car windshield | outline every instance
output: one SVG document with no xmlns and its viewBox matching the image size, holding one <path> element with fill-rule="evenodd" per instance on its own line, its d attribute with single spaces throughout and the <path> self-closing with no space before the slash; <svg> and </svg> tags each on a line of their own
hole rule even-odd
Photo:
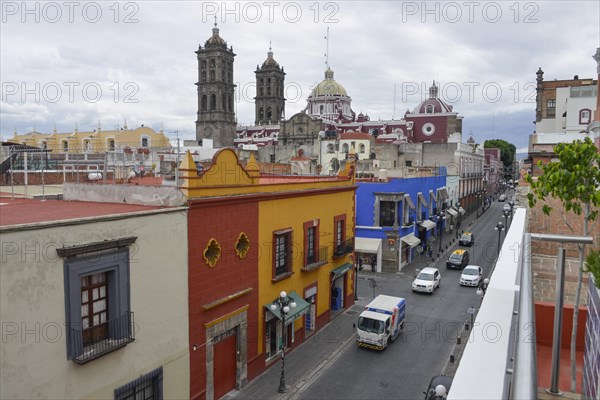
<svg viewBox="0 0 600 400">
<path fill-rule="evenodd" d="M 418 274 L 417 279 L 427 281 L 433 281 L 434 279 L 434 277 L 432 273 L 430 273 L 422 272 Z"/>
<path fill-rule="evenodd" d="M 383 321 L 375 320 L 368 318 L 364 317 L 360 317 L 358 323 L 358 329 L 371 333 L 376 333 L 380 334 L 383 333 L 384 325 Z"/>
<path fill-rule="evenodd" d="M 477 269 L 464 269 L 463 272 L 464 275 L 478 275 L 479 273 Z"/>
<path fill-rule="evenodd" d="M 458 254 L 452 254 L 449 259 L 449 261 L 454 262 L 461 262 L 462 260 L 462 255 Z"/>
<path fill-rule="evenodd" d="M 465 241 L 469 241 L 471 239 L 471 235 L 465 235 L 467 234 L 463 235 L 462 234 L 461 240 Z"/>
</svg>

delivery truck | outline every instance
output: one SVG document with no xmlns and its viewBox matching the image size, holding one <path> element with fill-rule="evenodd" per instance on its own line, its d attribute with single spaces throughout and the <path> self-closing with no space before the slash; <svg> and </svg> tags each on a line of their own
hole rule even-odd
<svg viewBox="0 0 600 400">
<path fill-rule="evenodd" d="M 364 347 L 380 350 L 384 349 L 393 341 L 398 337 L 404 325 L 406 302 L 404 298 L 383 295 L 379 295 L 365 306 L 365 310 L 359 315 L 357 327 L 357 344 Z"/>
</svg>

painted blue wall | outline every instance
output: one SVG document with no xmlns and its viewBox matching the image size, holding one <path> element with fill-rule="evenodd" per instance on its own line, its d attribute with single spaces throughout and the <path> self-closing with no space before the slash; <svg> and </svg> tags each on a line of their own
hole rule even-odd
<svg viewBox="0 0 600 400">
<path fill-rule="evenodd" d="M 360 237 L 386 239 L 385 232 L 394 229 L 391 227 L 374 227 L 375 217 L 374 213 L 375 201 L 375 193 L 397 193 L 401 192 L 409 195 L 415 206 L 418 210 L 418 200 L 417 193 L 421 192 L 429 204 L 429 191 L 432 190 L 435 194 L 438 188 L 446 187 L 446 177 L 445 170 L 440 170 L 441 175 L 429 177 L 401 178 L 390 178 L 388 182 L 357 182 L 358 188 L 356 194 L 356 236 Z M 400 236 L 404 236 L 411 233 L 418 237 L 418 232 L 415 232 L 415 225 L 403 229 L 401 222 L 403 214 L 402 204 L 399 204 L 397 214 L 399 221 L 399 226 Z M 426 212 L 426 218 L 429 218 L 429 207 L 424 207 L 422 211 Z M 427 233 L 428 237 L 432 234 L 433 230 Z M 372 227 L 372 229 L 364 228 L 366 227 Z M 437 206 L 434 201 L 434 208 Z M 410 217 L 414 218 L 414 214 Z"/>
</svg>

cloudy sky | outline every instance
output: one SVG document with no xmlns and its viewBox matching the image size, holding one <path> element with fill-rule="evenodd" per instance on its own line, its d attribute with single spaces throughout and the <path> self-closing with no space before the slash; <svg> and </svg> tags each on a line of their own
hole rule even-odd
<svg viewBox="0 0 600 400">
<path fill-rule="evenodd" d="M 14 132 L 69 132 L 77 125 L 80 130 L 111 129 L 121 126 L 126 118 L 129 128 L 142 124 L 190 139 L 195 137 L 197 62 L 194 51 L 210 37 L 216 14 L 221 35 L 235 51 L 234 78 L 238 86 L 236 106 L 239 124 L 248 125 L 254 123 L 254 69 L 266 59 L 270 41 L 276 59 L 286 70 L 287 117 L 302 110 L 312 87 L 322 80 L 325 68 L 326 32 L 329 27 L 329 63 L 337 81 L 348 90 L 354 111 L 369 114 L 372 119 L 398 118 L 421 101 L 432 81 L 440 82 L 441 96 L 463 116 L 463 141 L 471 132 L 477 142 L 497 138 L 505 139 L 520 149 L 527 147 L 527 137 L 534 130 L 535 108 L 535 72 L 542 66 L 545 80 L 596 77 L 596 63 L 591 57 L 600 45 L 600 7 L 598 1 L 507 1 L 423 2 L 419 1 L 239 2 L 159 1 L 35 2 L 1 1 L 0 76 L 2 84 L 1 137 L 8 140 Z"/>
</svg>

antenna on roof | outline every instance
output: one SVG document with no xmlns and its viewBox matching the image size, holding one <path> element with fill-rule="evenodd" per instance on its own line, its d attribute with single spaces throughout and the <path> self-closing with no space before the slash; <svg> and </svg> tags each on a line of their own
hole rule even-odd
<svg viewBox="0 0 600 400">
<path fill-rule="evenodd" d="M 325 37 L 326 41 L 326 54 L 325 52 L 326 64 L 327 68 L 329 68 L 329 64 L 328 60 L 329 54 L 329 27 L 327 27 L 327 32 Z"/>
<path fill-rule="evenodd" d="M 393 113 L 392 120 L 395 119 L 396 105 L 396 84 L 394 84 L 394 90 L 393 107 Z"/>
</svg>

